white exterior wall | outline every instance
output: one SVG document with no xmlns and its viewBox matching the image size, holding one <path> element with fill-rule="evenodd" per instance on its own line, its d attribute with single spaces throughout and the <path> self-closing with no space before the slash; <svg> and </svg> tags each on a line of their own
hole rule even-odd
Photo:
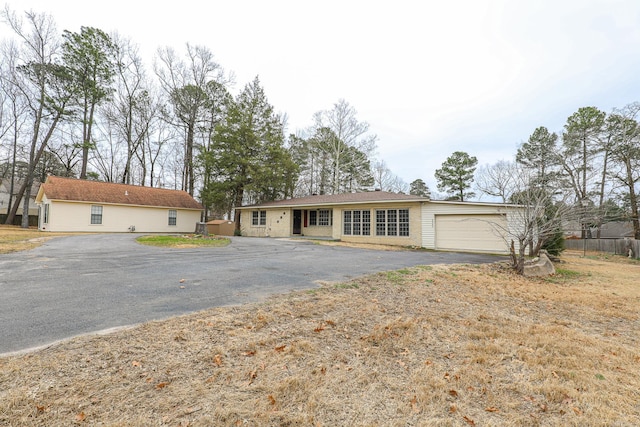
<svg viewBox="0 0 640 427">
<path fill-rule="evenodd" d="M 135 232 L 146 233 L 191 233 L 195 231 L 196 224 L 201 218 L 201 210 L 172 209 L 177 211 L 176 226 L 168 226 L 168 216 L 170 208 L 105 204 L 94 204 L 82 202 L 50 201 L 45 196 L 42 200 L 42 210 L 39 227 L 42 231 L 63 232 L 129 232 L 129 226 L 135 226 Z M 102 224 L 91 224 L 91 209 L 93 205 L 103 207 L 102 216 Z M 49 204 L 49 220 L 47 224 L 43 223 L 44 209 L 44 204 Z"/>
<path fill-rule="evenodd" d="M 435 203 L 431 202 L 423 205 L 422 210 L 422 246 L 429 249 L 436 249 L 435 223 L 437 215 L 480 215 L 495 214 L 506 215 L 507 225 L 510 234 L 515 232 L 520 226 L 515 207 L 484 205 L 477 205 L 458 203 Z M 512 238 L 505 236 L 505 242 L 509 242 Z M 501 249 L 506 251 L 506 247 Z M 516 246 L 517 251 L 517 242 L 515 242 Z"/>
</svg>

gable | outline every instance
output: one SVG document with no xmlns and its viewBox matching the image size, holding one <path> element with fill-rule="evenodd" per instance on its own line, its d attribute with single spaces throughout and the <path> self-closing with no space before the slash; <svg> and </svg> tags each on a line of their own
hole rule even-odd
<svg viewBox="0 0 640 427">
<path fill-rule="evenodd" d="M 40 188 L 36 201 L 41 202 L 44 196 L 50 200 L 127 205 L 163 207 L 202 210 L 202 206 L 190 195 L 184 191 L 102 182 L 50 176 Z"/>
</svg>

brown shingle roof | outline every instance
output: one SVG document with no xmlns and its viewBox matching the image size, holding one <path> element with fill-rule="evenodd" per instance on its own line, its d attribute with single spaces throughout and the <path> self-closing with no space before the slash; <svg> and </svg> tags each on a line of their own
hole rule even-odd
<svg viewBox="0 0 640 427">
<path fill-rule="evenodd" d="M 37 200 L 41 200 L 44 193 L 48 199 L 54 200 L 77 201 L 95 203 L 102 203 L 160 207 L 164 207 L 201 210 L 202 206 L 194 198 L 184 191 L 102 182 L 49 176 L 40 189 Z"/>
<path fill-rule="evenodd" d="M 304 206 L 339 204 L 353 204 L 383 202 L 406 201 L 429 201 L 429 199 L 424 197 L 380 191 L 373 191 L 371 192 L 345 193 L 330 195 L 315 195 L 298 198 L 287 199 L 264 203 L 258 205 L 244 206 L 243 208 Z"/>
</svg>

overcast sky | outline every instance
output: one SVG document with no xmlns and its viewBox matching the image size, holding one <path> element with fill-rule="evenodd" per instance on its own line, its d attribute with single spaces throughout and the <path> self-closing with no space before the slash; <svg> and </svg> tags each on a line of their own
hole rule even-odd
<svg viewBox="0 0 640 427">
<path fill-rule="evenodd" d="M 369 123 L 371 133 L 378 135 L 378 156 L 407 183 L 422 177 L 432 190 L 436 190 L 434 172 L 453 151 L 461 150 L 477 157 L 481 165 L 513 159 L 517 149 L 539 125 L 560 133 L 567 117 L 581 107 L 594 106 L 608 112 L 640 99 L 640 0 L 560 0 L 512 1 L 507 0 L 393 1 L 325 0 L 320 2 L 275 0 L 197 1 L 119 1 L 11 0 L 3 2 L 16 11 L 30 10 L 52 14 L 60 30 L 79 31 L 80 26 L 92 26 L 127 37 L 137 43 L 149 64 L 158 46 L 170 46 L 183 53 L 186 43 L 208 47 L 222 66 L 236 75 L 235 94 L 258 75 L 273 108 L 288 115 L 290 134 L 310 126 L 313 112 L 330 109 L 340 99 L 344 99 L 358 111 L 358 118 Z M 7 29 L 3 25 L 0 34 L 3 39 Z"/>
</svg>

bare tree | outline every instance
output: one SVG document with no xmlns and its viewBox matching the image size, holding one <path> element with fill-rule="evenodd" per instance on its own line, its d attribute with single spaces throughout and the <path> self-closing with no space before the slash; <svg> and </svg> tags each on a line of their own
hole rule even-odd
<svg viewBox="0 0 640 427">
<path fill-rule="evenodd" d="M 640 126 L 638 122 L 640 118 L 640 103 L 633 103 L 615 111 L 609 116 L 608 125 L 613 136 L 612 143 L 611 155 L 615 165 L 609 172 L 610 176 L 624 188 L 628 195 L 630 215 L 633 226 L 635 239 L 640 239 L 640 228 L 638 198 L 636 187 L 640 179 Z"/>
<path fill-rule="evenodd" d="M 407 184 L 398 176 L 393 173 L 387 166 L 385 160 L 380 160 L 373 163 L 372 170 L 374 181 L 374 186 L 382 191 L 385 191 L 399 193 L 407 193 Z"/>
<path fill-rule="evenodd" d="M 368 123 L 358 121 L 356 109 L 348 104 L 345 100 L 341 99 L 334 106 L 332 110 L 321 111 L 314 114 L 315 130 L 325 128 L 331 131 L 335 137 L 325 139 L 326 151 L 331 167 L 331 179 L 330 188 L 327 193 L 334 194 L 345 190 L 345 185 L 341 180 L 344 171 L 354 167 L 356 162 L 362 163 L 362 156 L 353 156 L 354 150 L 364 154 L 366 158 L 370 158 L 375 150 L 377 135 L 368 134 L 369 128 Z"/>
<path fill-rule="evenodd" d="M 8 152 L 7 160 L 10 165 L 4 172 L 0 178 L 6 178 L 7 173 L 10 176 L 7 212 L 12 210 L 14 193 L 16 182 L 16 173 L 17 157 L 19 148 L 19 142 L 22 131 L 22 127 L 25 123 L 27 119 L 26 113 L 27 111 L 26 105 L 18 88 L 14 83 L 17 79 L 16 72 L 19 55 L 19 50 L 17 45 L 11 41 L 6 41 L 2 46 L 1 53 L 3 60 L 0 66 L 0 141 L 10 135 L 11 143 L 7 148 Z"/>
<path fill-rule="evenodd" d="M 182 128 L 184 135 L 184 164 L 182 176 L 182 188 L 193 195 L 196 181 L 195 170 L 195 159 L 197 155 L 195 148 L 197 134 L 201 129 L 202 116 L 208 102 L 207 91 L 207 85 L 212 81 L 226 86 L 233 81 L 233 77 L 226 75 L 223 69 L 215 60 L 210 50 L 202 46 L 194 46 L 187 44 L 186 60 L 180 59 L 172 48 L 159 49 L 154 69 L 162 88 L 166 93 L 171 107 L 171 111 L 166 111 L 166 118 L 173 124 Z"/>
<path fill-rule="evenodd" d="M 69 104 L 73 94 L 71 77 L 65 67 L 59 64 L 59 41 L 54 21 L 49 15 L 26 12 L 27 28 L 25 29 L 20 18 L 6 7 L 0 15 L 10 27 L 21 43 L 17 71 L 11 84 L 17 88 L 24 100 L 32 120 L 30 131 L 27 131 L 25 136 L 29 141 L 28 174 L 16 196 L 18 200 L 23 200 L 22 227 L 29 228 L 28 218 L 29 204 L 35 169 L 57 126 L 69 111 Z M 17 202 L 8 214 L 6 223 L 12 223 L 17 210 Z"/>
<path fill-rule="evenodd" d="M 519 169 L 515 163 L 503 160 L 501 160 L 492 165 L 484 165 L 479 167 L 476 172 L 475 181 L 476 188 L 483 193 L 488 195 L 500 198 L 501 202 L 506 203 L 515 190 L 518 179 L 516 175 Z"/>
<path fill-rule="evenodd" d="M 504 205 L 504 213 L 508 218 L 505 226 L 494 223 L 490 223 L 504 239 L 507 246 L 510 250 L 513 268 L 521 275 L 523 271 L 528 248 L 530 256 L 537 254 L 542 246 L 562 231 L 562 222 L 576 218 L 576 209 L 569 201 L 569 197 L 560 193 L 554 194 L 539 182 L 538 177 L 533 170 L 521 168 L 514 169 L 515 177 L 511 194 L 506 198 L 512 203 Z"/>
<path fill-rule="evenodd" d="M 116 47 L 115 76 L 115 90 L 114 95 L 101 111 L 107 124 L 105 126 L 110 129 L 109 134 L 113 133 L 118 143 L 122 140 L 124 152 L 122 169 L 117 180 L 127 184 L 136 183 L 132 172 L 133 162 L 140 159 L 144 152 L 143 147 L 144 142 L 148 137 L 152 121 L 159 115 L 159 106 L 150 87 L 138 49 L 131 41 L 114 34 L 112 39 Z M 141 183 L 145 183 L 145 176 L 141 176 Z M 144 170 L 145 165 L 141 165 Z"/>
</svg>

